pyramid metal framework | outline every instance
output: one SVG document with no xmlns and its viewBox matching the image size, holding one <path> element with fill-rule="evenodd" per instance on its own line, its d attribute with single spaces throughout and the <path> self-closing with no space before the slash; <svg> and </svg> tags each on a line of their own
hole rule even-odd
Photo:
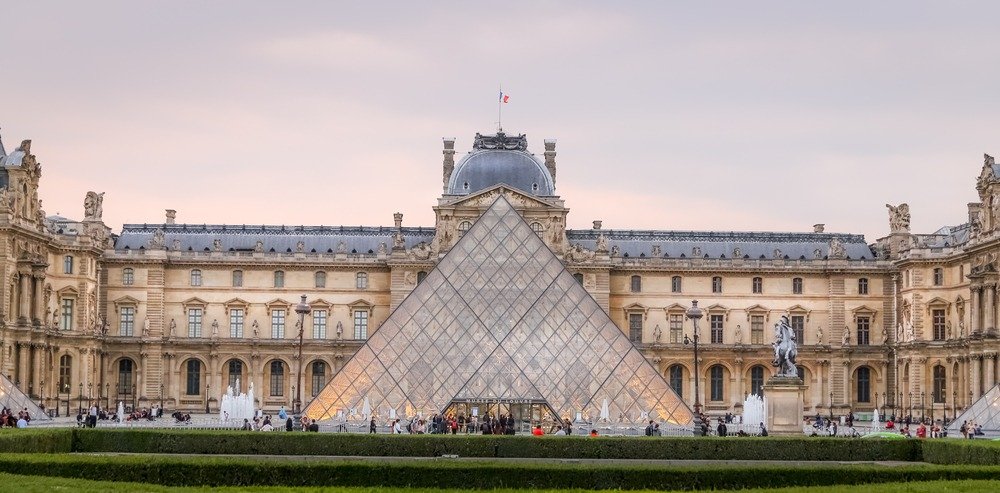
<svg viewBox="0 0 1000 493">
<path fill-rule="evenodd" d="M 964 422 L 969 421 L 981 426 L 985 432 L 993 432 L 990 434 L 995 434 L 1000 431 L 1000 383 L 988 391 L 954 420 L 948 428 L 949 436 L 960 436 L 960 427 Z"/>
<path fill-rule="evenodd" d="M 543 402 L 559 416 L 618 417 L 634 423 L 648 418 L 686 426 L 693 420 L 691 411 L 548 247 L 501 195 L 333 378 L 304 411 L 311 419 L 346 419 L 371 405 L 379 414 L 424 415 L 443 412 L 451 402 Z"/>
<path fill-rule="evenodd" d="M 27 409 L 33 421 L 36 420 L 42 421 L 50 419 L 46 413 L 34 402 L 11 382 L 6 376 L 0 375 L 0 407 L 7 408 L 11 410 L 15 414 L 23 409 Z"/>
</svg>

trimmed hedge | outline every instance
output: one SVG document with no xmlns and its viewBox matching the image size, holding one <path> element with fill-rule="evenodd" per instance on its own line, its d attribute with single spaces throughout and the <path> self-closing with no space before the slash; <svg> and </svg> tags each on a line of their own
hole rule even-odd
<svg viewBox="0 0 1000 493">
<path fill-rule="evenodd" d="M 1000 442 L 981 440 L 969 440 L 950 439 L 946 440 L 927 440 L 921 441 L 924 461 L 936 464 L 965 464 L 988 465 L 1000 465 Z"/>
<path fill-rule="evenodd" d="M 73 452 L 92 452 L 203 454 L 360 456 L 433 457 L 445 455 L 484 458 L 641 459 L 680 460 L 766 460 L 813 461 L 917 461 L 922 459 L 920 442 L 914 440 L 851 440 L 832 438 L 715 438 L 675 437 L 669 438 L 603 437 L 591 438 L 575 437 L 409 435 L 381 435 L 294 433 L 266 433 L 184 430 L 121 430 L 75 429 Z"/>
<path fill-rule="evenodd" d="M 866 484 L 892 482 L 979 479 L 994 479 L 1000 475 L 1000 467 L 910 465 L 902 467 L 859 465 L 745 466 L 670 467 L 529 463 L 519 461 L 427 460 L 385 461 L 288 460 L 199 457 L 188 458 L 136 456 L 115 457 L 46 454 L 0 455 L 0 471 L 16 474 L 53 476 L 97 480 L 138 482 L 175 486 L 346 486 L 456 488 L 465 489 L 526 488 L 635 489 L 719 489 Z"/>
<path fill-rule="evenodd" d="M 73 429 L 68 428 L 30 429 L 8 429 L 0 429 L 0 451 L 5 452 L 28 453 L 67 453 L 73 451 Z"/>
</svg>

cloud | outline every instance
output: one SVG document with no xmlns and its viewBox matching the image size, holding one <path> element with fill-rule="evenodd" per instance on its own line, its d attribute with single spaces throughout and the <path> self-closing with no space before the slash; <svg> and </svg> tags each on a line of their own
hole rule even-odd
<svg viewBox="0 0 1000 493">
<path fill-rule="evenodd" d="M 421 66 L 425 62 L 421 52 L 412 45 L 393 41 L 388 38 L 365 33 L 342 30 L 329 30 L 302 34 L 281 35 L 253 43 L 250 50 L 253 55 L 258 55 L 275 62 L 324 68 L 334 68 L 356 70 L 403 70 Z"/>
</svg>

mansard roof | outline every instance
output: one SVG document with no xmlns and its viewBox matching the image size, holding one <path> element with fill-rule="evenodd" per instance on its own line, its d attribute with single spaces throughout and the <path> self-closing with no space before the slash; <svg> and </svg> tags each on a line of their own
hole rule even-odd
<svg viewBox="0 0 1000 493">
<path fill-rule="evenodd" d="M 178 250 L 214 251 L 214 240 L 220 240 L 222 251 L 253 251 L 258 240 L 263 241 L 263 252 L 295 252 L 299 241 L 304 242 L 304 251 L 322 253 L 337 252 L 341 242 L 345 243 L 346 253 L 376 253 L 381 242 L 391 249 L 393 233 L 397 230 L 393 227 L 338 226 L 212 225 L 176 224 L 125 224 L 115 243 L 116 250 L 148 248 L 155 232 L 163 229 L 165 247 L 174 250 L 175 239 L 178 243 Z M 402 227 L 401 231 L 405 238 L 408 249 L 422 242 L 430 243 L 434 236 L 434 228 L 418 227 Z"/>
<path fill-rule="evenodd" d="M 711 231 L 608 230 L 590 230 L 567 230 L 567 237 L 570 243 L 578 244 L 593 251 L 596 247 L 596 240 L 602 232 L 608 240 L 608 248 L 618 247 L 621 255 L 632 257 L 653 257 L 653 245 L 659 245 L 659 255 L 674 258 L 684 257 L 733 258 L 738 247 L 740 257 L 774 259 L 775 250 L 780 250 L 781 257 L 814 259 L 816 250 L 820 251 L 820 258 L 829 256 L 830 244 L 835 238 L 842 242 L 847 256 L 852 259 L 873 259 L 874 255 L 862 235 L 834 233 L 741 232 Z"/>
</svg>

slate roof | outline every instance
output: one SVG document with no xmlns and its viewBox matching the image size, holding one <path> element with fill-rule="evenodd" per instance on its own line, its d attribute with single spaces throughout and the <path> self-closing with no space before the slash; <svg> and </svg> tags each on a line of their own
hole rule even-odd
<svg viewBox="0 0 1000 493">
<path fill-rule="evenodd" d="M 591 250 L 595 250 L 597 237 L 602 233 L 608 238 L 608 249 L 618 246 L 621 255 L 630 257 L 651 256 L 654 245 L 660 245 L 660 255 L 673 258 L 691 258 L 695 253 L 695 248 L 700 249 L 700 257 L 717 258 L 733 258 L 735 249 L 739 248 L 741 256 L 753 259 L 773 259 L 775 249 L 781 249 L 781 257 L 815 259 L 815 250 L 819 249 L 823 258 L 829 255 L 830 241 L 837 237 L 843 242 L 847 256 L 852 259 L 875 259 L 871 249 L 865 242 L 863 235 L 832 233 L 735 232 L 664 231 L 643 230 L 567 230 L 567 236 L 570 242 Z"/>
<path fill-rule="evenodd" d="M 335 226 L 281 226 L 158 224 L 126 224 L 115 242 L 115 250 L 148 248 L 154 233 L 159 229 L 164 230 L 165 244 L 168 249 L 173 249 L 174 240 L 180 240 L 180 250 L 213 251 L 213 241 L 219 239 L 222 243 L 222 251 L 253 251 L 258 240 L 263 241 L 263 251 L 268 252 L 295 252 L 299 240 L 305 243 L 305 252 L 337 252 L 339 243 L 344 241 L 348 253 L 373 253 L 378 251 L 379 243 L 384 243 L 391 249 L 394 227 Z M 423 242 L 430 243 L 434 235 L 434 228 L 402 227 L 407 249 Z"/>
<path fill-rule="evenodd" d="M 919 246 L 930 248 L 944 248 L 960 246 L 968 242 L 970 235 L 970 223 L 964 223 L 956 226 L 946 226 L 941 228 L 932 234 L 921 234 L 915 235 Z"/>
</svg>

